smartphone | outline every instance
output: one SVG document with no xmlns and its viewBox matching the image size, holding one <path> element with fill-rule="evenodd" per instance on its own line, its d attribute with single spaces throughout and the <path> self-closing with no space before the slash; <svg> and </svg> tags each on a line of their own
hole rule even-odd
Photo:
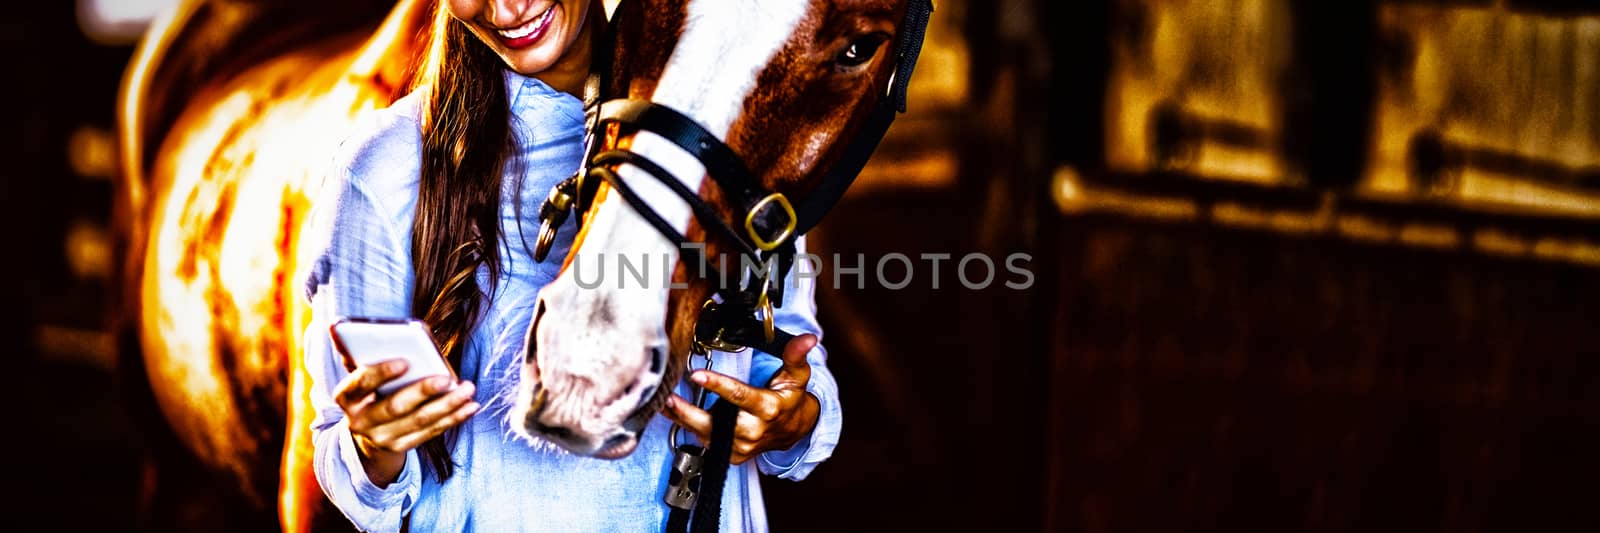
<svg viewBox="0 0 1600 533">
<path fill-rule="evenodd" d="M 379 395 L 386 395 L 425 378 L 440 375 L 454 376 L 454 372 L 442 356 L 425 323 L 419 320 L 404 318 L 383 318 L 351 317 L 339 321 L 330 327 L 330 334 L 337 349 L 361 366 L 371 366 L 392 359 L 405 359 L 409 365 L 405 374 L 380 385 L 377 391 Z"/>
</svg>

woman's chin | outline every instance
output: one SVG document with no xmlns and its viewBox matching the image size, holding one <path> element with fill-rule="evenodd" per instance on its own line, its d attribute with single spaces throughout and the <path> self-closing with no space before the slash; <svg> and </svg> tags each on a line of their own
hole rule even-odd
<svg viewBox="0 0 1600 533">
<path fill-rule="evenodd" d="M 551 68 L 556 61 L 537 49 L 531 49 L 524 51 L 515 51 L 501 57 L 512 70 L 526 77 L 533 77 Z"/>
</svg>

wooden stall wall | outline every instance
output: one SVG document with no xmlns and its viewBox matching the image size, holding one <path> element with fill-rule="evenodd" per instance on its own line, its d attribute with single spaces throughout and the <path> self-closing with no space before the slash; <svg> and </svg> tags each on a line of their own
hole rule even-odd
<svg viewBox="0 0 1600 533">
<path fill-rule="evenodd" d="M 1112 216 L 1075 218 L 1059 240 L 1063 266 L 1051 375 L 1050 530 L 1101 531 L 1594 531 L 1600 518 L 1591 512 L 1600 460 L 1591 452 L 1600 447 L 1600 331 L 1595 326 L 1600 273 L 1586 267 L 1305 238 L 1203 225 L 1155 224 Z"/>
<path fill-rule="evenodd" d="M 1600 139 L 1595 55 L 1600 52 L 1600 5 L 1566 2 L 1377 2 L 1120 0 L 1105 3 L 1105 63 L 1073 49 L 1084 37 L 1056 37 L 1058 83 L 1075 68 L 1106 71 L 1104 100 L 1067 103 L 1058 118 L 1100 114 L 1104 121 L 1052 130 L 1061 155 L 1050 191 L 1058 214 L 1049 232 L 1057 279 L 1049 317 L 1036 324 L 1050 332 L 1045 531 L 1594 531 L 1600 442 L 1600 217 L 1593 173 Z M 1071 148 L 1082 143 L 1104 147 L 1100 152 Z"/>
</svg>

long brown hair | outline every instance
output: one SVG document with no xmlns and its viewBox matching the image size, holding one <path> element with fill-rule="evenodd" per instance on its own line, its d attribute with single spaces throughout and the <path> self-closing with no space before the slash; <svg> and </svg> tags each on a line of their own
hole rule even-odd
<svg viewBox="0 0 1600 533">
<path fill-rule="evenodd" d="M 506 165 L 515 163 L 515 142 L 503 73 L 505 63 L 439 3 L 425 60 L 413 86 L 426 91 L 421 122 L 422 144 L 419 193 L 412 232 L 412 263 L 416 274 L 411 311 L 427 323 L 450 365 L 459 373 L 466 342 L 500 277 L 499 244 L 503 237 L 499 223 L 502 177 Z M 454 473 L 449 451 L 455 430 L 425 442 L 419 453 L 441 483 Z M 486 266 L 488 287 L 480 287 L 477 271 Z"/>
</svg>

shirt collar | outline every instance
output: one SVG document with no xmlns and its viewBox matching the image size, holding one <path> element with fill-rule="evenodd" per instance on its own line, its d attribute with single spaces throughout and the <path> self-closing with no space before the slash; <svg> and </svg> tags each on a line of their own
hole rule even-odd
<svg viewBox="0 0 1600 533">
<path fill-rule="evenodd" d="M 525 76 L 510 69 L 504 69 L 507 93 L 512 112 L 520 117 L 530 118 L 530 113 L 546 114 L 553 113 L 562 114 L 582 124 L 584 115 L 582 100 L 572 95 L 556 90 L 537 78 Z"/>
</svg>

